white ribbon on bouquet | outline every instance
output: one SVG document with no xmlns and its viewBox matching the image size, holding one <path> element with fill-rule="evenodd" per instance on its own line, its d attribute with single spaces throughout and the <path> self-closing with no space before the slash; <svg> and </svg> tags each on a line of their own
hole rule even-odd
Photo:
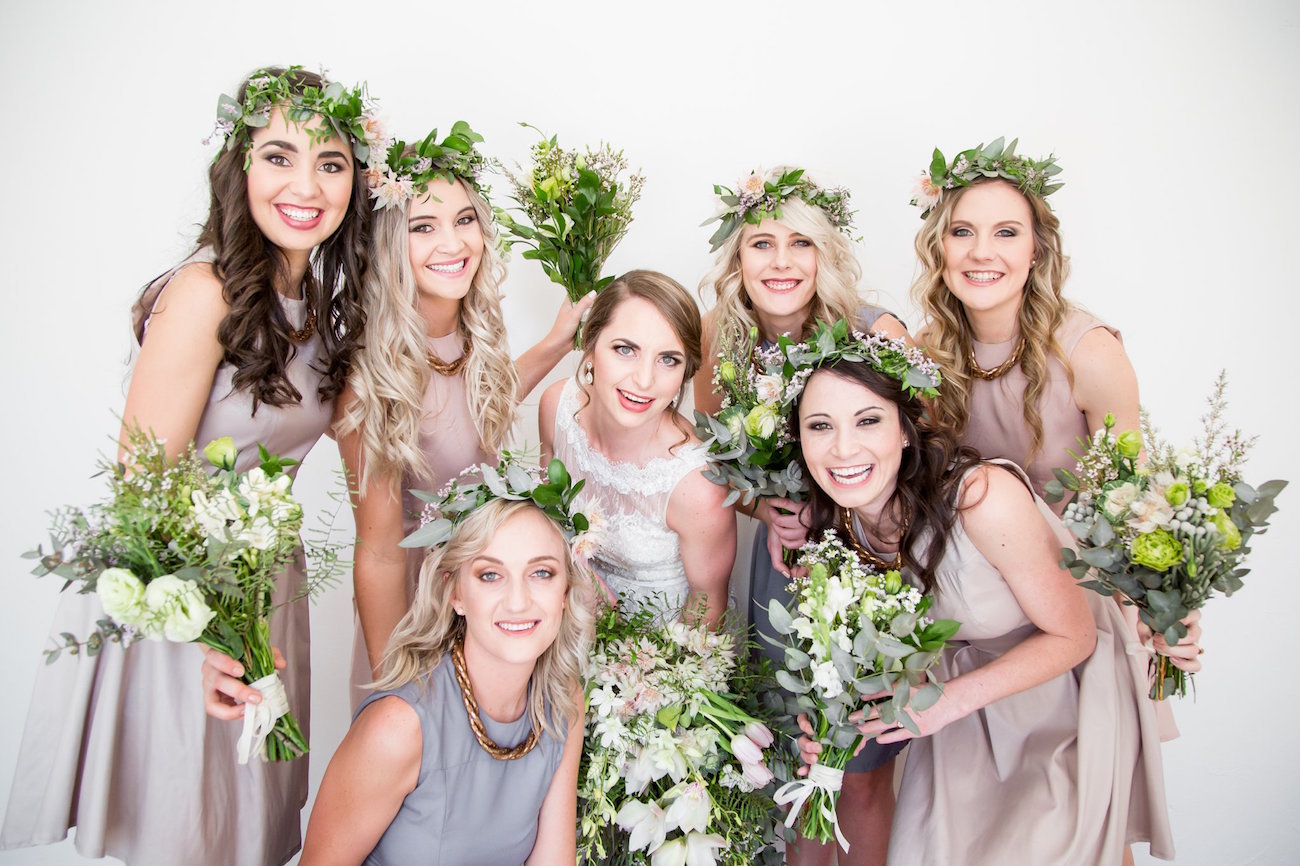
<svg viewBox="0 0 1300 866">
<path fill-rule="evenodd" d="M 273 672 L 249 685 L 261 693 L 263 699 L 259 704 L 245 703 L 243 728 L 237 744 L 238 764 L 247 764 L 251 756 L 255 754 L 265 759 L 265 741 L 272 731 L 277 720 L 289 712 L 289 705 L 285 688 L 277 673 Z"/>
<path fill-rule="evenodd" d="M 831 794 L 839 792 L 845 771 L 818 763 L 811 766 L 807 777 L 787 782 L 776 791 L 774 800 L 777 805 L 790 804 L 791 807 L 784 823 L 786 827 L 793 827 L 806 801 L 819 789 Z M 849 844 L 840 828 L 836 811 L 822 803 L 821 814 L 832 824 L 837 841 L 846 853 L 849 849 Z"/>
</svg>

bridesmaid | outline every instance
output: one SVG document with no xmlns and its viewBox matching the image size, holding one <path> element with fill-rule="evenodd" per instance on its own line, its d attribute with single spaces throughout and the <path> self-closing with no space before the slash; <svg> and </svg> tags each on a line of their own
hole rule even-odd
<svg viewBox="0 0 1300 866">
<path fill-rule="evenodd" d="M 817 321 L 846 320 L 857 329 L 905 339 L 907 332 L 901 321 L 882 308 L 864 302 L 858 292 L 862 272 L 853 250 L 847 190 L 820 188 L 798 169 L 779 167 L 762 175 L 753 173 L 741 184 L 738 204 L 724 207 L 722 225 L 711 240 L 717 255 L 714 267 L 699 285 L 701 293 L 711 289 L 717 301 L 704 318 L 707 363 L 694 375 L 695 408 L 715 416 L 721 408 L 721 396 L 713 391 L 713 362 L 725 339 L 742 339 L 756 326 L 763 345 L 771 345 L 784 333 L 798 339 L 808 335 Z M 750 579 L 749 621 L 758 633 L 772 635 L 767 610 L 770 602 L 791 600 L 785 589 L 789 571 L 782 561 L 782 547 L 798 549 L 807 537 L 801 509 L 789 498 L 758 498 L 752 514 L 760 523 L 754 537 Z M 873 744 L 849 764 L 841 800 L 847 810 L 862 817 L 847 827 L 854 863 L 883 859 L 893 801 L 891 757 L 900 749 L 882 749 Z M 802 842 L 791 863 L 829 863 L 833 848 Z M 759 648 L 778 666 L 782 654 L 760 639 Z"/>
<path fill-rule="evenodd" d="M 1103 416 L 1113 412 L 1120 430 L 1140 427 L 1137 377 L 1120 341 L 1118 332 L 1062 297 L 1069 266 L 1063 250 L 1059 221 L 1045 199 L 1060 186 L 1055 158 L 1036 160 L 1018 155 L 1000 139 L 987 146 L 961 152 L 950 167 L 937 152 L 930 174 L 922 176 L 913 204 L 920 205 L 925 223 L 914 241 L 922 270 L 911 291 L 928 320 L 916 339 L 944 369 L 945 389 L 932 407 L 936 420 L 987 458 L 1006 458 L 1023 467 L 1040 496 L 1056 468 L 1073 469 L 1075 460 L 1067 452 L 1102 427 Z M 1173 649 L 1158 635 L 1153 645 L 1186 672 L 1200 670 L 1199 610 L 1188 619 L 1189 636 Z M 1066 502 L 1055 505 L 1058 515 Z"/>
<path fill-rule="evenodd" d="M 441 143 L 434 144 L 436 131 L 416 146 L 393 145 L 389 164 L 371 171 L 378 208 L 370 252 L 373 265 L 361 288 L 369 337 L 358 351 L 348 383 L 335 407 L 334 431 L 353 489 L 357 537 L 353 581 L 358 615 L 351 683 L 354 708 L 368 691 L 360 687 L 376 678 L 388 637 L 409 606 L 422 558 L 421 551 L 403 551 L 397 543 L 412 530 L 421 505 L 407 491 L 413 488 L 437 490 L 463 470 L 505 447 L 514 422 L 516 401 L 527 395 L 571 348 L 574 330 L 591 300 L 563 306 L 548 336 L 513 363 L 509 354 L 500 302 L 505 266 L 498 251 L 491 208 L 477 179 L 486 162 L 475 147 L 482 138 L 461 121 Z"/>
<path fill-rule="evenodd" d="M 302 458 L 325 430 L 360 333 L 362 314 L 350 287 L 359 286 L 367 268 L 364 243 L 369 213 L 359 160 L 366 155 L 370 118 L 362 113 L 364 87 L 334 94 L 318 76 L 294 67 L 259 69 L 220 105 L 218 127 L 227 141 L 209 169 L 211 206 L 193 255 L 146 288 L 133 310 L 139 348 L 123 415 L 124 423 L 154 431 L 174 455 L 191 442 L 233 435 L 240 452 L 239 471 L 257 463 L 257 442 L 286 457 Z M 143 641 L 125 650 L 112 643 L 95 657 L 66 658 L 41 670 L 31 706 L 3 834 L 4 847 L 57 842 L 76 826 L 75 847 L 86 857 L 114 856 L 131 864 L 281 864 L 291 859 L 300 846 L 299 812 L 307 797 L 307 762 L 235 764 L 239 726 L 205 716 L 197 646 Z M 298 597 L 304 576 L 301 561 L 278 582 L 271 638 L 291 662 L 283 677 L 289 700 L 306 734 L 310 707 L 308 605 Z M 64 596 L 53 630 L 84 634 L 102 614 L 93 595 Z M 237 718 L 241 709 L 230 706 L 223 715 Z"/>
<path fill-rule="evenodd" d="M 543 454 L 558 456 L 585 485 L 580 497 L 584 507 L 604 520 L 589 564 L 610 590 L 639 605 L 659 596 L 672 608 L 685 604 L 687 617 L 702 616 L 715 626 L 728 607 L 728 584 L 736 550 L 735 515 L 721 506 L 726 490 L 704 478 L 705 454 L 689 423 L 677 411 L 688 380 L 700 365 L 700 315 L 694 301 L 679 283 L 660 273 L 634 269 L 600 290 L 582 331 L 583 353 L 578 374 L 545 390 L 538 411 Z"/>
<path fill-rule="evenodd" d="M 1119 863 L 1130 841 L 1149 840 L 1154 856 L 1172 857 L 1156 722 L 1136 642 L 1115 603 L 1079 589 L 1059 563 L 1059 549 L 1070 539 L 1020 469 L 1010 462 L 985 463 L 944 429 L 933 429 L 922 418 L 923 404 L 903 388 L 896 367 L 879 363 L 868 347 L 849 344 L 828 355 L 809 379 L 796 407 L 801 458 L 811 483 L 811 531 L 815 536 L 832 527 L 879 570 L 901 568 L 905 578 L 936 599 L 928 615 L 963 623 L 937 667 L 945 691 L 930 709 L 912 713 L 921 736 L 867 713 L 860 728 L 883 744 L 911 742 L 889 846 L 889 862 L 898 864 Z M 806 759 L 813 760 L 821 747 L 805 737 L 800 743 Z M 865 353 L 866 361 L 843 360 L 843 348 Z M 899 343 L 884 351 L 906 351 Z"/>
<path fill-rule="evenodd" d="M 584 732 L 580 674 L 587 655 L 592 621 L 589 585 L 578 570 L 564 536 L 573 532 L 571 515 L 550 515 L 532 500 L 493 499 L 459 517 L 449 540 L 428 552 L 411 610 L 401 619 L 385 655 L 379 689 L 366 700 L 324 775 L 308 829 L 301 866 L 372 864 L 555 864 L 574 863 L 577 777 Z"/>
</svg>

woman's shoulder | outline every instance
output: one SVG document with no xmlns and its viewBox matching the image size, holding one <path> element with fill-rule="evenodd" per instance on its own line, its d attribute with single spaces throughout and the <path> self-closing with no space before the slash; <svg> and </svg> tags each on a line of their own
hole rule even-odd
<svg viewBox="0 0 1300 866">
<path fill-rule="evenodd" d="M 1069 306 L 1061 324 L 1055 332 L 1055 337 L 1066 357 L 1073 359 L 1078 350 L 1090 351 L 1090 347 L 1111 345 L 1118 346 L 1122 343 L 1120 332 L 1086 310 L 1076 306 Z"/>
</svg>

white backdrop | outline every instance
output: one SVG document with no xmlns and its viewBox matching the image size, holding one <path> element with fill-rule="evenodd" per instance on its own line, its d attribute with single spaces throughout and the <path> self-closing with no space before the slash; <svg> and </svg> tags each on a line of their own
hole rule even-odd
<svg viewBox="0 0 1300 866">
<path fill-rule="evenodd" d="M 649 177 L 635 223 L 609 268 L 656 267 L 693 288 L 707 267 L 711 183 L 731 181 L 754 166 L 790 161 L 854 192 L 866 285 L 915 327 L 907 290 L 915 271 L 911 241 L 920 221 L 907 203 L 911 182 L 937 144 L 949 153 L 1004 134 L 1021 138 L 1023 153 L 1059 155 L 1066 187 L 1052 198 L 1075 269 L 1067 293 L 1122 329 L 1147 404 L 1166 433 L 1190 439 L 1216 371 L 1230 372 L 1233 422 L 1261 436 L 1249 477 L 1300 477 L 1288 437 L 1299 421 L 1285 369 L 1295 322 L 1300 68 L 1300 7 L 1286 1 L 1104 0 L 1090 4 L 947 2 L 916 4 L 746 3 L 373 5 L 322 0 L 312 4 L 7 1 L 0 8 L 0 73 L 9 93 L 0 155 L 10 170 L 0 222 L 7 314 L 0 318 L 0 361 L 11 397 L 0 443 L 8 464 L 0 507 L 0 555 L 10 564 L 0 631 L 5 663 L 0 681 L 0 795 L 8 790 L 26 707 L 59 583 L 30 579 L 17 555 L 44 537 L 46 509 L 99 496 L 94 457 L 108 448 L 123 399 L 128 307 L 140 286 L 184 254 L 206 209 L 205 170 L 215 99 L 253 67 L 269 63 L 324 64 L 338 81 L 368 80 L 394 130 L 408 139 L 463 117 L 486 136 L 488 153 L 522 161 L 534 134 L 514 124 L 527 119 L 573 145 L 611 140 Z M 1214 601 L 1207 614 L 1199 698 L 1176 707 L 1183 737 L 1165 746 L 1166 774 L 1180 863 L 1210 866 L 1296 862 L 1300 751 L 1289 720 L 1298 709 L 1285 616 L 1300 609 L 1300 589 L 1283 543 L 1300 529 L 1300 501 L 1292 489 L 1271 534 L 1259 540 L 1246 590 L 1233 602 Z M 344 586 L 313 610 L 313 790 L 347 724 L 346 660 L 350 637 L 350 591 Z M 545 333 L 561 295 L 534 264 L 516 258 L 508 284 L 507 319 L 516 352 Z M 337 452 L 325 439 L 303 467 L 298 487 L 313 510 L 331 483 Z M 79 863 L 69 842 L 56 847 L 0 853 L 0 863 Z"/>
</svg>

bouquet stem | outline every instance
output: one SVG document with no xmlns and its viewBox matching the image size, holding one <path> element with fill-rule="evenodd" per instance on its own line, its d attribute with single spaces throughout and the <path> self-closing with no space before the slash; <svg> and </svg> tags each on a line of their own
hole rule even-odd
<svg viewBox="0 0 1300 866">
<path fill-rule="evenodd" d="M 251 685 L 266 677 L 276 673 L 273 652 L 270 642 L 269 625 L 265 619 L 256 619 L 251 624 L 250 633 L 242 635 L 242 646 L 232 646 L 209 632 L 200 637 L 200 642 L 240 661 L 244 667 L 243 682 Z M 290 761 L 307 754 L 309 750 L 307 741 L 292 711 L 287 711 L 276 720 L 264 743 L 263 754 L 265 760 L 272 762 Z"/>
<path fill-rule="evenodd" d="M 1149 695 L 1152 700 L 1163 700 L 1172 695 L 1182 698 L 1186 696 L 1188 686 L 1192 681 L 1191 676 L 1174 665 L 1168 656 L 1157 654 L 1151 662 L 1149 667 L 1152 683 Z"/>
</svg>

